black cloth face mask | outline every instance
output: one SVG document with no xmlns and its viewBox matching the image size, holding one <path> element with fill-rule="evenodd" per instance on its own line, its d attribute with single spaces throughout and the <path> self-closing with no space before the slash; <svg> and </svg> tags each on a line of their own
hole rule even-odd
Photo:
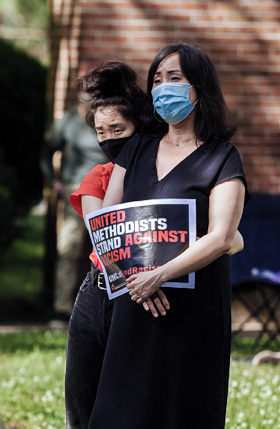
<svg viewBox="0 0 280 429">
<path fill-rule="evenodd" d="M 127 143 L 129 139 L 135 135 L 135 131 L 131 136 L 115 139 L 111 139 L 103 140 L 105 141 L 99 143 L 100 147 L 110 161 L 114 163 L 117 157 L 126 143 Z"/>
</svg>

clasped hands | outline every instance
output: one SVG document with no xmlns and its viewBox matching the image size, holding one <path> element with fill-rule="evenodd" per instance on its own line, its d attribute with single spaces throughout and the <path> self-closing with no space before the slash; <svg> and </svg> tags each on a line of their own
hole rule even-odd
<svg viewBox="0 0 280 429">
<path fill-rule="evenodd" d="M 138 304 L 142 304 L 146 311 L 150 311 L 154 317 L 158 317 L 159 312 L 162 316 L 166 315 L 166 311 L 170 309 L 170 305 L 164 293 L 160 288 L 162 282 L 159 275 L 155 269 L 151 271 L 143 272 L 130 276 L 127 280 L 127 287 L 130 291 L 129 293 L 132 300 Z M 158 293 L 158 297 L 151 299 L 151 295 L 156 294 L 154 293 Z"/>
</svg>

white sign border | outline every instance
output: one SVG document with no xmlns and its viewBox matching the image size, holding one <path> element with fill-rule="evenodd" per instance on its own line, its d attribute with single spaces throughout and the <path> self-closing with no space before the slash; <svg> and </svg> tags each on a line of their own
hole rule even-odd
<svg viewBox="0 0 280 429">
<path fill-rule="evenodd" d="M 135 201 L 111 206 L 97 210 L 86 215 L 86 220 L 88 229 L 92 244 L 97 256 L 98 255 L 93 238 L 90 223 L 90 219 L 97 216 L 114 211 L 134 207 L 140 207 L 152 205 L 189 205 L 189 219 L 190 223 L 189 246 L 193 245 L 196 240 L 196 199 L 177 199 L 167 198 L 165 199 L 156 199 Z M 190 273 L 188 276 L 189 280 L 188 284 L 179 282 L 172 282 L 172 281 L 164 283 L 161 287 L 166 287 L 190 289 L 195 289 L 195 273 Z M 110 287 L 109 281 L 106 270 L 106 269 L 100 257 L 99 260 L 102 266 L 106 284 L 108 296 L 110 300 L 129 292 L 129 290 L 125 287 L 116 292 L 112 293 Z"/>
</svg>

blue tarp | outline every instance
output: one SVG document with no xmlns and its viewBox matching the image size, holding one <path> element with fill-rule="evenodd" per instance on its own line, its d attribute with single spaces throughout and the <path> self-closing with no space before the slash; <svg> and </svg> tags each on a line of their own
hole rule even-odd
<svg viewBox="0 0 280 429">
<path fill-rule="evenodd" d="M 245 207 L 242 219 L 238 229 L 244 237 L 244 250 L 231 257 L 231 269 L 232 285 L 239 284 L 254 279 L 253 272 L 253 268 L 260 271 L 255 271 L 256 277 L 265 275 L 264 270 L 266 271 L 268 278 L 270 273 L 272 280 L 274 274 L 276 280 L 280 271 L 280 195 L 252 194 L 252 198 Z"/>
</svg>

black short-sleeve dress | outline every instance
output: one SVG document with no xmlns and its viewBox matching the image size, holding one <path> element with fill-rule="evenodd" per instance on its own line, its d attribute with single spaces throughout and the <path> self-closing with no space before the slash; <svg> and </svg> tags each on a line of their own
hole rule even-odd
<svg viewBox="0 0 280 429">
<path fill-rule="evenodd" d="M 171 308 L 165 317 L 154 318 L 150 312 L 145 312 L 142 306 L 132 302 L 128 293 L 115 299 L 112 322 L 96 399 L 89 427 L 96 429 L 220 429 L 224 428 L 228 385 L 231 331 L 230 274 L 229 256 L 224 255 L 195 274 L 195 289 L 164 289 L 170 303 Z M 196 199 L 197 211 L 197 235 L 201 236 L 207 233 L 209 196 L 214 187 L 230 179 L 239 177 L 246 184 L 239 153 L 234 146 L 226 142 L 204 143 L 182 161 L 160 181 L 157 177 L 156 160 L 160 138 L 136 135 L 127 143 L 115 162 L 126 168 L 123 203 L 138 200 L 167 198 L 187 198 Z"/>
</svg>

